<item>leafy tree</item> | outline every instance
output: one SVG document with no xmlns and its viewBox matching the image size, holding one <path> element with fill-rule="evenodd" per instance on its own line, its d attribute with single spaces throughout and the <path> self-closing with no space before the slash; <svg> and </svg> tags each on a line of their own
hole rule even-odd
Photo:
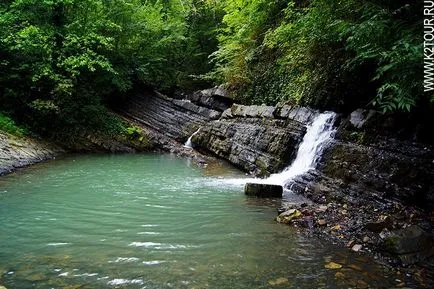
<svg viewBox="0 0 434 289">
<path fill-rule="evenodd" d="M 373 105 L 383 111 L 409 111 L 419 103 L 423 103 L 427 101 L 422 92 L 422 37 L 420 32 L 422 3 L 403 0 L 397 1 L 375 0 L 336 0 L 288 1 L 238 0 L 225 2 L 226 15 L 223 21 L 225 28 L 220 34 L 219 50 L 215 54 L 217 66 L 214 76 L 221 81 L 228 82 L 229 86 L 242 100 L 252 103 L 275 103 L 281 101 L 298 102 L 309 105 L 347 110 L 362 105 Z"/>
<path fill-rule="evenodd" d="M 179 78 L 187 66 L 193 71 L 195 65 L 202 66 L 204 54 L 194 48 L 201 32 L 189 33 L 188 28 L 194 28 L 196 20 L 192 9 L 199 5 L 206 5 L 199 1 L 152 1 L 130 0 L 17 0 L 3 2 L 0 6 L 0 70 L 0 100 L 3 105 L 0 109 L 13 115 L 21 121 L 32 124 L 43 133 L 52 134 L 59 131 L 73 134 L 85 127 L 106 130 L 108 116 L 104 104 L 110 103 L 112 99 L 120 97 L 133 89 L 135 84 L 152 86 L 161 90 L 171 92 L 179 83 Z M 197 70 L 204 71 L 204 67 Z"/>
</svg>

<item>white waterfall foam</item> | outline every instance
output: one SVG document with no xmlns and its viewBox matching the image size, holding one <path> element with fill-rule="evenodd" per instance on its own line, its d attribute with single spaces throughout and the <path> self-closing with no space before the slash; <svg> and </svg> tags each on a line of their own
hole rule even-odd
<svg viewBox="0 0 434 289">
<path fill-rule="evenodd" d="M 295 159 L 292 164 L 280 173 L 271 175 L 268 179 L 264 180 L 268 183 L 284 185 L 291 181 L 295 177 L 303 174 L 316 167 L 316 165 L 322 154 L 324 148 L 332 138 L 334 131 L 333 125 L 336 114 L 332 112 L 327 112 L 318 115 L 308 127 L 305 135 L 300 145 Z"/>
<path fill-rule="evenodd" d="M 266 179 L 247 178 L 243 179 L 232 179 L 220 180 L 228 185 L 243 185 L 248 182 L 270 184 L 275 184 L 284 186 L 290 182 L 295 177 L 303 174 L 316 167 L 316 165 L 321 156 L 323 150 L 332 138 L 335 131 L 333 126 L 336 114 L 332 112 L 326 112 L 317 115 L 312 122 L 307 128 L 306 133 L 300 145 L 295 159 L 290 166 L 289 166 L 281 172 L 273 175 Z"/>
<path fill-rule="evenodd" d="M 184 145 L 184 147 L 189 148 L 193 148 L 192 139 L 198 132 L 199 134 L 200 128 L 190 136 Z"/>
</svg>

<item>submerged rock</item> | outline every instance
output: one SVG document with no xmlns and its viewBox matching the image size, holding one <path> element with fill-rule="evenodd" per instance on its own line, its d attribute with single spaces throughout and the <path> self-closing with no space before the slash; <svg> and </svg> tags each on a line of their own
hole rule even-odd
<svg viewBox="0 0 434 289">
<path fill-rule="evenodd" d="M 286 278 L 280 277 L 282 278 L 276 278 L 278 279 L 268 281 L 269 285 L 274 286 L 282 285 L 287 284 L 289 284 L 289 280 Z"/>
<path fill-rule="evenodd" d="M 254 196 L 264 198 L 282 198 L 283 192 L 283 187 L 280 185 L 263 184 L 255 183 L 247 183 L 245 186 L 244 190 L 246 195 Z"/>
<path fill-rule="evenodd" d="M 325 265 L 324 267 L 328 269 L 341 269 L 343 266 L 341 264 L 333 262 L 330 262 L 326 264 Z"/>
</svg>

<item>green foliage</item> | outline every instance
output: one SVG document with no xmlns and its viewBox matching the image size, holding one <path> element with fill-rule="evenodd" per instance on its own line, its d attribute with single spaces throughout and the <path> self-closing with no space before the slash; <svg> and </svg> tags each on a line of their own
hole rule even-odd
<svg viewBox="0 0 434 289">
<path fill-rule="evenodd" d="M 422 4 L 407 0 L 392 1 L 376 0 L 332 0 L 292 1 L 239 0 L 226 2 L 225 9 L 227 13 L 223 20 L 225 27 L 221 32 L 219 38 L 220 44 L 214 58 L 217 63 L 213 77 L 228 84 L 240 99 L 250 103 L 275 103 L 284 101 L 297 102 L 308 105 L 338 109 L 347 109 L 370 104 L 384 111 L 409 111 L 419 103 L 427 102 L 422 91 L 422 42 L 420 10 Z"/>
<path fill-rule="evenodd" d="M 148 138 L 147 134 L 143 132 L 140 128 L 134 125 L 128 124 L 124 124 L 123 133 L 123 134 L 127 139 L 129 141 L 138 144 L 142 147 L 146 147 L 149 148 L 152 146 L 150 141 Z"/>
<path fill-rule="evenodd" d="M 73 134 L 79 132 L 83 126 L 106 130 L 111 121 L 105 105 L 128 93 L 135 87 L 151 86 L 167 92 L 174 91 L 176 87 L 184 84 L 193 90 L 196 81 L 189 76 L 197 72 L 201 74 L 211 69 L 207 64 L 207 55 L 216 49 L 215 27 L 220 22 L 213 5 L 214 1 L 191 0 L 187 1 L 97 0 L 15 0 L 0 2 L 0 101 L 2 108 L 16 118 L 31 125 L 41 133 L 55 135 L 61 131 Z"/>
<path fill-rule="evenodd" d="M 12 119 L 5 115 L 0 113 L 0 131 L 6 132 L 17 136 L 21 137 L 25 136 L 29 134 L 27 129 L 24 128 L 17 125 Z"/>
<path fill-rule="evenodd" d="M 422 91 L 422 62 L 421 3 L 408 0 L 291 0 L 183 0 L 179 1 L 139 0 L 11 0 L 0 2 L 0 96 L 1 110 L 43 134 L 56 137 L 78 134 L 85 128 L 92 128 L 110 133 L 123 131 L 107 110 L 107 104 L 117 103 L 134 90 L 149 86 L 170 94 L 179 89 L 190 91 L 208 86 L 213 82 L 226 83 L 240 101 L 258 104 L 284 102 L 299 103 L 323 108 L 347 110 L 357 106 L 372 105 L 384 111 L 409 111 L 428 102 Z"/>
<path fill-rule="evenodd" d="M 129 138 L 133 139 L 137 139 L 141 136 L 141 132 L 139 128 L 135 126 L 130 126 L 126 128 L 125 133 Z"/>
</svg>

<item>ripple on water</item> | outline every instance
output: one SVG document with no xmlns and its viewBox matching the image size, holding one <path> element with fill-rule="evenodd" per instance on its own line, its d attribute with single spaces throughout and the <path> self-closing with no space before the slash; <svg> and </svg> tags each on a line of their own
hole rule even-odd
<svg viewBox="0 0 434 289">
<path fill-rule="evenodd" d="M 203 177 L 200 169 L 187 166 L 185 160 L 157 155 L 117 155 L 113 156 L 76 156 L 74 163 L 70 159 L 58 160 L 40 169 L 25 171 L 6 177 L 0 184 L 0 192 L 9 192 L 1 195 L 0 218 L 4 224 L 0 238 L 0 271 L 9 272 L 2 276 L 2 284 L 8 288 L 62 288 L 85 283 L 92 288 L 167 288 L 171 286 L 175 288 L 268 288 L 270 279 L 286 278 L 295 281 L 287 286 L 293 288 L 348 288 L 348 283 L 342 284 L 335 280 L 335 272 L 324 268 L 325 256 L 335 256 L 337 248 L 297 234 L 290 228 L 276 224 L 274 220 L 280 201 L 244 197 L 242 186 L 248 179 L 242 177 L 229 179 L 214 177 Z M 347 260 L 340 273 L 353 280 L 362 279 L 373 288 L 389 288 L 390 283 L 384 278 L 379 281 L 365 278 L 364 271 L 369 270 L 376 276 L 386 276 L 372 261 L 360 271 L 348 272 L 343 270 L 353 261 Z M 34 278 L 35 285 L 27 280 L 36 273 L 43 276 Z"/>
<path fill-rule="evenodd" d="M 52 247 L 65 246 L 69 245 L 72 243 L 61 242 L 57 242 L 59 243 L 47 243 L 47 246 L 54 246 Z"/>
<path fill-rule="evenodd" d="M 128 263 L 137 262 L 141 259 L 134 257 L 119 257 L 114 260 L 108 261 L 108 263 Z"/>
<path fill-rule="evenodd" d="M 157 265 L 168 262 L 166 261 L 158 260 L 154 260 L 152 261 L 143 261 L 142 263 L 145 265 Z"/>
<path fill-rule="evenodd" d="M 158 243 L 152 242 L 132 242 L 127 246 L 149 248 L 159 250 L 169 250 L 173 249 L 174 250 L 178 249 L 197 248 L 202 247 L 198 245 L 192 245 L 172 244 Z"/>
<path fill-rule="evenodd" d="M 160 232 L 146 231 L 142 232 L 139 232 L 136 234 L 141 235 L 157 235 L 161 234 Z"/>
<path fill-rule="evenodd" d="M 143 285 L 144 283 L 143 279 L 113 279 L 106 283 L 109 285 L 114 286 L 127 285 L 132 284 Z"/>
</svg>

